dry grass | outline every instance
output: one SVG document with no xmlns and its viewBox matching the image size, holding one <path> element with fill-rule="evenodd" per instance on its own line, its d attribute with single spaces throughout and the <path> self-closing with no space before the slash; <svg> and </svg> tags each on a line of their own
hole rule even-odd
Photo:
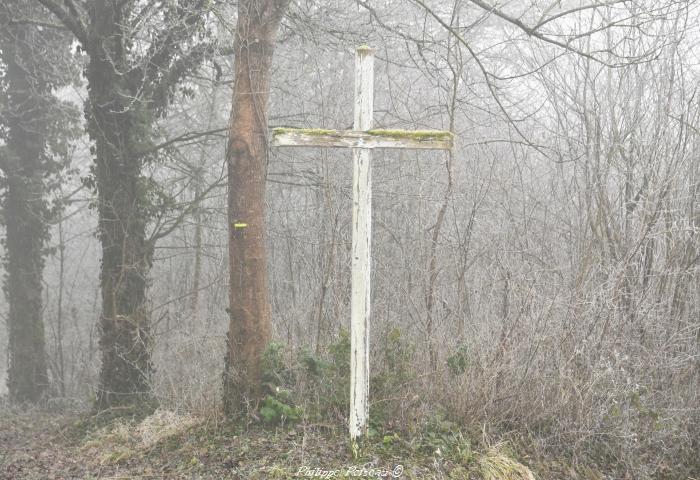
<svg viewBox="0 0 700 480">
<path fill-rule="evenodd" d="M 479 459 L 479 469 L 484 480 L 535 480 L 535 477 L 531 470 L 513 458 L 505 443 L 498 443 L 488 449 L 484 455 Z"/>
<path fill-rule="evenodd" d="M 99 458 L 101 464 L 114 464 L 132 457 L 135 453 L 150 449 L 156 445 L 174 436 L 180 435 L 200 422 L 190 415 L 180 415 L 174 412 L 159 409 L 151 415 L 147 417 L 137 424 L 133 424 L 121 419 L 117 419 L 92 433 L 80 447 L 81 452 Z"/>
<path fill-rule="evenodd" d="M 150 447 L 173 436 L 178 435 L 201 422 L 194 417 L 186 414 L 182 415 L 166 410 L 157 410 L 154 414 L 144 419 L 141 423 L 136 426 L 135 431 L 140 440 L 140 445 L 146 448 Z"/>
</svg>

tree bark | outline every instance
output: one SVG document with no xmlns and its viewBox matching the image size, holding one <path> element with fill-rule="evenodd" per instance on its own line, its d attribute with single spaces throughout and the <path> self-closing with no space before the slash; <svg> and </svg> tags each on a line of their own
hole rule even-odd
<svg viewBox="0 0 700 480">
<path fill-rule="evenodd" d="M 87 47 L 90 59 L 87 71 L 89 90 L 88 118 L 90 135 L 95 143 L 95 177 L 98 196 L 98 231 L 102 252 L 100 280 L 102 297 L 102 313 L 99 324 L 102 359 L 96 406 L 98 410 L 118 407 L 151 408 L 154 402 L 150 386 L 152 370 L 149 316 L 146 306 L 147 279 L 152 259 L 152 249 L 146 238 L 147 208 L 147 194 L 141 172 L 143 162 L 139 150 L 148 140 L 151 133 L 152 116 L 143 101 L 139 101 L 129 80 L 122 72 L 128 71 L 127 51 L 121 25 L 125 23 L 123 2 L 105 0 L 96 2 L 93 8 Z"/>
<path fill-rule="evenodd" d="M 265 186 L 268 158 L 268 135 L 267 116 L 270 82 L 270 71 L 278 27 L 290 0 L 241 0 L 239 4 L 235 46 L 235 77 L 229 139 L 226 155 L 229 193 L 228 212 L 229 225 L 230 299 L 230 325 L 228 334 L 224 376 L 224 411 L 230 415 L 243 412 L 247 406 L 254 406 L 262 395 L 260 363 L 263 352 L 271 337 L 271 316 L 268 295 L 264 219 Z"/>
<path fill-rule="evenodd" d="M 150 385 L 151 367 L 149 316 L 146 295 L 154 243 L 166 233 L 146 235 L 146 225 L 159 210 L 152 200 L 153 181 L 143 177 L 142 168 L 159 154 L 152 141 L 154 120 L 165 113 L 175 93 L 175 87 L 195 70 L 213 50 L 213 44 L 205 38 L 208 2 L 201 0 L 180 0 L 138 10 L 139 2 L 119 0 L 93 0 L 89 2 L 74 2 L 70 0 L 34 0 L 46 8 L 81 43 L 89 58 L 85 74 L 88 81 L 88 101 L 85 107 L 89 133 L 94 143 L 92 151 L 96 161 L 89 182 L 97 191 L 98 233 L 102 249 L 101 277 L 102 315 L 99 324 L 102 359 L 96 406 L 100 410 L 115 407 L 143 408 L 142 413 L 154 406 Z M 149 17 L 135 22 L 134 17 L 140 15 Z"/>
<path fill-rule="evenodd" d="M 191 332 L 199 325 L 200 293 L 200 289 L 202 273 L 203 239 L 203 210 L 201 197 L 204 186 L 204 173 L 206 166 L 207 151 L 205 146 L 202 146 L 198 164 L 193 168 L 194 184 L 193 201 L 196 204 L 192 212 L 193 220 L 195 225 L 194 240 L 194 257 L 193 268 L 192 301 L 191 305 L 192 313 L 192 318 L 190 324 Z M 207 119 L 206 130 L 211 130 L 217 109 L 217 103 L 218 85 L 216 79 L 213 79 L 211 97 Z M 210 326 L 209 319 L 206 326 Z"/>
<path fill-rule="evenodd" d="M 9 306 L 9 358 L 8 387 L 10 400 L 16 403 L 38 402 L 47 395 L 49 384 L 45 348 L 44 326 L 42 316 L 42 283 L 44 264 L 44 247 L 48 237 L 46 191 L 44 180 L 50 162 L 46 150 L 52 98 L 49 71 L 41 65 L 43 58 L 38 54 L 48 41 L 41 38 L 42 32 L 35 27 L 8 25 L 7 30 L 0 35 L 2 60 L 6 67 L 4 78 L 7 88 L 7 103 L 3 120 L 7 131 L 2 164 L 5 175 L 5 191 L 3 210 L 6 229 L 6 272 L 4 290 Z"/>
</svg>

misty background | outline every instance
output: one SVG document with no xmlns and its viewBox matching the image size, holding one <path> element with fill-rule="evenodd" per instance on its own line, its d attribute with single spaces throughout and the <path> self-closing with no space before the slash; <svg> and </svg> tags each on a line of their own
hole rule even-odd
<svg viewBox="0 0 700 480">
<path fill-rule="evenodd" d="M 563 40 L 571 50 L 526 34 L 522 29 L 469 2 L 348 1 L 293 1 L 277 39 L 272 76 L 269 126 L 345 129 L 352 124 L 354 47 L 365 43 L 375 48 L 375 128 L 452 130 L 457 137 L 454 152 L 376 151 L 373 157 L 373 203 L 371 365 L 373 373 L 388 369 L 385 351 L 397 334 L 415 350 L 407 360 L 418 378 L 409 391 L 398 391 L 398 416 L 429 411 L 441 404 L 467 422 L 534 431 L 543 446 L 623 438 L 628 462 L 653 447 L 662 453 L 697 448 L 700 422 L 700 86 L 699 7 L 693 1 L 627 2 L 574 11 L 545 25 L 549 37 Z M 162 407 L 199 413 L 219 408 L 228 322 L 228 264 L 225 151 L 234 59 L 224 48 L 233 43 L 234 6 L 222 4 L 209 20 L 223 50 L 180 85 L 166 116 L 157 121 L 161 154 L 143 169 L 160 187 L 164 208 L 147 227 L 148 235 L 169 231 L 156 245 L 148 292 L 153 335 L 154 391 Z M 303 349 L 322 354 L 350 326 L 351 154 L 347 149 L 272 149 L 267 179 L 266 226 L 274 340 L 288 345 L 290 358 Z M 53 404 L 85 409 L 93 402 L 100 368 L 97 321 L 101 313 L 99 273 L 101 257 L 93 192 L 83 184 L 92 164 L 91 142 L 84 133 L 70 143 L 69 164 L 52 196 L 64 206 L 51 222 L 43 287 L 43 315 Z M 537 0 L 498 3 L 500 9 L 527 25 L 538 24 L 549 4 Z M 81 110 L 88 91 L 78 70 L 74 84 L 53 92 Z M 468 369 L 456 378 L 445 374 L 446 360 L 458 351 L 466 353 Z M 584 2 L 552 2 L 549 18 Z M 7 355 L 0 356 L 0 395 L 6 394 Z M 8 352 L 6 329 L 0 327 L 0 352 Z M 78 65 L 86 59 L 75 42 L 71 48 Z M 1 302 L 0 315 L 7 318 L 7 302 Z"/>
</svg>

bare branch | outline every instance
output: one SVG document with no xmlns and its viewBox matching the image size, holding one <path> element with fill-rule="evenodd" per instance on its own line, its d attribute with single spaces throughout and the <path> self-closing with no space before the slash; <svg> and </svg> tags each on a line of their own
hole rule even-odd
<svg viewBox="0 0 700 480">
<path fill-rule="evenodd" d="M 199 195 L 187 204 L 186 208 L 183 209 L 178 216 L 173 219 L 169 224 L 164 223 L 156 227 L 147 242 L 153 247 L 159 239 L 166 237 L 182 224 L 186 217 L 192 213 L 198 206 L 200 202 L 206 198 L 208 194 L 216 188 L 227 185 L 225 180 L 219 180 L 214 182 Z"/>
<path fill-rule="evenodd" d="M 68 30 L 66 26 L 62 24 L 58 24 L 29 19 L 23 19 L 10 19 L 6 25 L 29 25 L 59 30 L 66 31 Z"/>
<path fill-rule="evenodd" d="M 166 148 L 174 144 L 184 142 L 189 142 L 198 138 L 211 135 L 214 135 L 228 131 L 228 127 L 220 128 L 199 132 L 188 132 L 173 138 L 139 153 L 139 155 L 145 155 L 153 153 L 164 148 Z"/>
<path fill-rule="evenodd" d="M 484 77 L 488 89 L 500 110 L 506 118 L 509 124 L 513 127 L 516 132 L 527 144 L 547 157 L 546 153 L 537 145 L 533 144 L 520 129 L 507 111 L 505 107 L 502 103 L 491 80 L 494 76 L 488 72 L 476 53 L 468 42 L 450 25 L 446 22 L 431 9 L 421 0 L 415 0 L 413 1 L 422 7 L 437 21 L 463 45 L 477 64 Z"/>
<path fill-rule="evenodd" d="M 545 19 L 544 16 L 540 18 L 536 25 L 532 28 L 533 31 L 537 30 L 548 23 L 571 14 L 586 10 L 593 9 L 601 7 L 610 6 L 621 3 L 624 3 L 625 0 L 613 0 L 608 2 L 603 2 L 586 5 L 560 12 L 550 17 Z"/>
<path fill-rule="evenodd" d="M 178 58 L 168 67 L 166 71 L 158 73 L 154 70 L 150 81 L 149 90 L 158 107 L 162 108 L 168 103 L 167 99 L 171 89 L 190 73 L 199 66 L 202 61 L 214 52 L 214 43 L 205 42 L 196 45 L 187 52 Z"/>
<path fill-rule="evenodd" d="M 88 42 L 87 30 L 84 23 L 75 6 L 71 0 L 63 0 L 64 5 L 66 5 L 66 10 L 54 0 L 38 0 L 38 2 L 48 9 L 64 26 L 74 34 L 79 41 L 85 46 Z"/>
<path fill-rule="evenodd" d="M 7 160 L 6 153 L 7 147 L 5 146 L 0 146 L 0 171 L 7 173 L 8 173 L 8 167 L 9 165 Z"/>
<path fill-rule="evenodd" d="M 552 44 L 576 54 L 594 61 L 609 66 L 613 66 L 586 52 L 577 49 L 568 44 L 549 37 L 536 30 L 542 26 L 542 22 L 533 28 L 529 27 L 519 20 L 506 14 L 483 1 L 479 0 L 469 0 L 474 4 L 486 11 L 518 27 L 530 36 L 534 37 L 542 41 Z M 414 0 L 422 6 L 427 9 L 424 3 L 419 0 Z"/>
<path fill-rule="evenodd" d="M 134 78 L 144 78 L 148 90 L 157 94 L 163 86 L 167 87 L 172 83 L 169 79 L 175 77 L 170 73 L 184 65 L 185 60 L 177 60 L 188 57 L 192 60 L 196 60 L 198 55 L 206 53 L 207 49 L 198 44 L 187 53 L 183 55 L 183 47 L 191 36 L 194 28 L 203 21 L 206 4 L 205 0 L 199 0 L 187 10 L 177 10 L 177 17 L 172 19 L 171 25 L 156 34 L 148 50 L 145 54 L 139 67 L 135 69 L 130 73 Z M 146 15 L 150 9 L 149 4 L 145 8 L 141 15 Z"/>
</svg>

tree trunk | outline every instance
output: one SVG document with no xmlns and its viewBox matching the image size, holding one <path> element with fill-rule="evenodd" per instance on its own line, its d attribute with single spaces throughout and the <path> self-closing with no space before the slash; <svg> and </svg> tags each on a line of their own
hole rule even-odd
<svg viewBox="0 0 700 480">
<path fill-rule="evenodd" d="M 192 211 L 193 221 L 195 225 L 194 240 L 194 252 L 192 294 L 192 301 L 191 305 L 192 313 L 192 318 L 190 324 L 190 330 L 192 333 L 199 323 L 200 294 L 202 271 L 203 241 L 203 209 L 202 204 L 203 200 L 201 197 L 204 186 L 204 173 L 207 161 L 207 150 L 205 145 L 202 146 L 198 164 L 194 168 L 194 191 L 193 193 L 195 206 Z M 219 84 L 213 78 L 212 87 L 211 99 L 209 107 L 206 128 L 209 131 L 212 127 L 217 109 L 217 97 Z M 209 316 L 207 316 L 207 327 L 210 326 Z"/>
<path fill-rule="evenodd" d="M 30 402 L 38 402 L 47 393 L 48 381 L 45 352 L 44 327 L 42 317 L 42 281 L 44 262 L 42 249 L 46 235 L 44 219 L 45 210 L 42 195 L 42 185 L 41 178 L 30 172 L 25 172 L 26 176 L 22 175 L 9 175 L 4 209 L 7 233 L 7 272 L 5 290 L 9 305 L 9 339 L 10 361 L 8 376 L 8 388 L 11 401 L 19 403 Z"/>
<path fill-rule="evenodd" d="M 230 281 L 230 324 L 227 342 L 228 346 L 224 375 L 224 409 L 227 414 L 241 413 L 248 404 L 254 406 L 262 394 L 260 363 L 263 352 L 271 336 L 271 316 L 268 298 L 264 219 L 264 204 L 268 154 L 268 136 L 267 115 L 270 81 L 270 70 L 278 27 L 289 0 L 241 0 L 239 4 L 235 48 L 235 77 L 229 139 L 226 156 L 228 171 L 229 201 L 228 205 Z"/>
<path fill-rule="evenodd" d="M 4 289 L 9 305 L 9 360 L 8 387 L 10 400 L 17 403 L 38 402 L 47 394 L 49 382 L 47 372 L 44 331 L 42 316 L 42 283 L 44 263 L 43 247 L 48 236 L 44 178 L 47 161 L 46 147 L 49 109 L 47 105 L 52 99 L 50 81 L 46 77 L 47 69 L 40 68 L 41 59 L 34 50 L 34 46 L 43 44 L 36 37 L 42 33 L 35 27 L 8 25 L 0 46 L 6 69 L 4 79 L 7 86 L 7 108 L 4 119 L 7 132 L 3 166 L 6 176 L 6 189 L 3 208 L 6 231 L 6 273 Z"/>
<path fill-rule="evenodd" d="M 121 26 L 124 22 L 123 13 L 116 2 L 97 2 L 92 20 L 88 51 L 90 58 L 87 75 L 89 84 L 89 104 L 87 112 L 91 137 L 95 143 L 95 177 L 98 196 L 98 230 L 102 251 L 100 282 L 102 297 L 102 315 L 100 321 L 100 343 L 102 359 L 96 407 L 100 410 L 117 407 L 150 409 L 154 404 L 149 381 L 152 373 L 149 321 L 146 300 L 147 279 L 152 259 L 152 249 L 146 239 L 146 225 L 148 218 L 146 185 L 141 175 L 142 160 L 139 150 L 149 140 L 152 118 L 144 104 L 136 98 L 126 76 L 121 73 L 129 69 Z"/>
<path fill-rule="evenodd" d="M 160 2 L 157 8 L 132 1 L 118 0 L 92 0 L 88 2 L 36 0 L 52 13 L 56 20 L 75 36 L 90 57 L 86 71 L 88 83 L 88 101 L 85 108 L 89 134 L 94 143 L 95 164 L 89 182 L 97 191 L 98 231 L 102 249 L 101 277 L 102 313 L 99 326 L 102 361 L 96 408 L 101 409 L 116 407 L 152 407 L 149 313 L 146 303 L 147 279 L 152 260 L 154 242 L 168 232 L 146 236 L 146 224 L 160 210 L 152 201 L 154 182 L 142 176 L 142 167 L 158 155 L 152 137 L 155 118 L 164 114 L 174 95 L 176 86 L 198 68 L 201 61 L 212 53 L 213 45 L 205 39 L 207 2 L 199 0 L 179 0 L 175 2 Z"/>
</svg>

